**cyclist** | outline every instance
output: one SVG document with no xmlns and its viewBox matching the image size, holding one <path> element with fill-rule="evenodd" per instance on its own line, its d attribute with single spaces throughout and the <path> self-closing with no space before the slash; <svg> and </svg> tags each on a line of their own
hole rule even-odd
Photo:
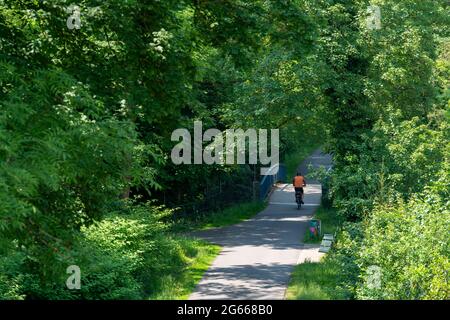
<svg viewBox="0 0 450 320">
<path fill-rule="evenodd" d="M 296 176 L 293 179 L 293 185 L 295 189 L 296 198 L 297 200 L 297 194 L 300 194 L 301 196 L 301 203 L 304 204 L 303 200 L 304 192 L 303 187 L 307 186 L 306 185 L 306 181 L 304 177 L 301 173 L 302 172 L 297 172 Z"/>
</svg>

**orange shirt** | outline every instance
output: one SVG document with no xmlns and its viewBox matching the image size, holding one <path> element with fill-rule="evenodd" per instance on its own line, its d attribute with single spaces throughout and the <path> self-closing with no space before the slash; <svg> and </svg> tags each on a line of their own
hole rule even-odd
<svg viewBox="0 0 450 320">
<path fill-rule="evenodd" d="M 296 176 L 294 179 L 294 183 L 293 183 L 295 188 L 299 188 L 304 187 L 306 183 L 305 184 L 305 180 L 303 176 Z"/>
</svg>

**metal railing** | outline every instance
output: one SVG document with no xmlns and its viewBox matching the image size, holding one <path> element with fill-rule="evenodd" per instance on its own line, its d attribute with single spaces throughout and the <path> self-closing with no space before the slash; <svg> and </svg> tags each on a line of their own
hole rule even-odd
<svg viewBox="0 0 450 320">
<path fill-rule="evenodd" d="M 286 168 L 284 164 L 276 164 L 269 169 L 269 172 L 274 171 L 275 171 L 276 166 L 278 166 L 278 171 L 272 175 L 265 175 L 260 182 L 259 187 L 259 196 L 260 200 L 264 201 L 271 190 L 274 184 L 278 182 L 285 182 L 286 180 Z"/>
</svg>

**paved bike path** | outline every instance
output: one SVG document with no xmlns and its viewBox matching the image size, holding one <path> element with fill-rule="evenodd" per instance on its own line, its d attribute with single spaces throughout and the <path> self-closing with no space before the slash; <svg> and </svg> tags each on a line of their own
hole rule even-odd
<svg viewBox="0 0 450 320">
<path fill-rule="evenodd" d="M 308 245 L 301 243 L 307 228 L 309 219 L 320 204 L 321 194 L 321 185 L 316 181 L 307 180 L 304 199 L 305 205 L 298 211 L 294 198 L 294 190 L 291 184 L 281 184 L 272 192 L 268 207 L 251 219 L 232 226 L 196 232 L 192 235 L 222 246 L 222 250 L 208 269 L 190 297 L 191 300 L 204 299 L 283 299 L 289 281 L 290 275 L 295 265 L 306 260 L 318 260 L 320 256 L 317 245 Z M 317 150 L 298 167 L 306 175 L 308 165 L 331 167 L 331 157 Z"/>
</svg>

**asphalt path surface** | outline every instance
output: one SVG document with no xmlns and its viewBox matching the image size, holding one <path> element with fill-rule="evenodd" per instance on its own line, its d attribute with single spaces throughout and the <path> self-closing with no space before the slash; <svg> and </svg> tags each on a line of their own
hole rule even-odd
<svg viewBox="0 0 450 320">
<path fill-rule="evenodd" d="M 316 181 L 307 179 L 307 185 L 305 189 L 304 204 L 301 209 L 297 210 L 294 189 L 292 184 L 279 184 L 271 194 L 268 207 L 251 219 L 232 226 L 196 232 L 191 235 L 222 246 L 222 250 L 208 269 L 190 297 L 191 300 L 206 299 L 283 299 L 293 268 L 306 260 L 317 261 L 321 255 L 318 251 L 318 245 L 307 245 L 302 243 L 309 221 L 320 203 L 321 195 L 321 185 Z M 331 157 L 317 150 L 298 166 L 303 175 L 307 174 L 309 166 L 330 168 L 331 164 Z"/>
</svg>

